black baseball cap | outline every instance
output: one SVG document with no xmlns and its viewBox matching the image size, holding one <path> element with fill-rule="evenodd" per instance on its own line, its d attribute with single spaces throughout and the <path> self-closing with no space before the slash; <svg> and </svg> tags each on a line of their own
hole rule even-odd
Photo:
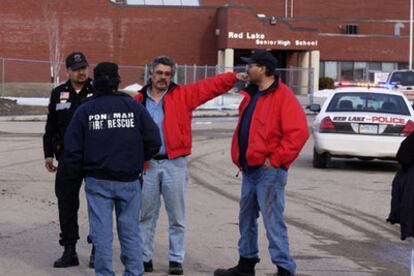
<svg viewBox="0 0 414 276">
<path fill-rule="evenodd" d="M 249 64 L 253 64 L 254 63 L 259 65 L 262 66 L 266 65 L 275 68 L 277 67 L 277 59 L 269 52 L 265 50 L 259 49 L 255 50 L 254 50 L 253 54 L 249 57 L 241 57 L 241 60 Z"/>
<path fill-rule="evenodd" d="M 66 68 L 69 68 L 73 70 L 77 70 L 81 68 L 88 67 L 89 65 L 84 54 L 81 52 L 72 52 L 66 59 Z"/>
</svg>

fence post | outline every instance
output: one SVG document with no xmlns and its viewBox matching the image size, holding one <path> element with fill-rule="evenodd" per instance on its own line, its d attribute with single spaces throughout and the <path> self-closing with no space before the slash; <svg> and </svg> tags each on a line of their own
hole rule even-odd
<svg viewBox="0 0 414 276">
<path fill-rule="evenodd" d="M 144 69 L 144 81 L 143 85 L 145 85 L 148 80 L 148 64 L 145 64 Z"/>
<path fill-rule="evenodd" d="M 193 82 L 196 82 L 196 73 L 197 67 L 194 63 L 193 68 Z"/>
<path fill-rule="evenodd" d="M 175 83 L 179 83 L 177 82 L 178 78 L 178 76 L 179 66 L 180 65 L 176 64 L 177 71 L 174 76 L 173 80 Z"/>
<path fill-rule="evenodd" d="M 313 78 L 314 74 L 314 69 L 312 68 L 307 69 L 309 70 L 308 85 L 309 85 L 308 89 L 308 93 L 309 103 L 312 104 L 313 104 L 313 86 L 314 82 Z"/>
<path fill-rule="evenodd" d="M 55 87 L 56 83 L 55 83 L 54 68 L 52 60 L 50 63 L 50 78 L 52 86 Z"/>
<path fill-rule="evenodd" d="M 187 84 L 188 83 L 187 78 L 187 64 L 185 64 L 184 67 L 184 84 Z"/>
<path fill-rule="evenodd" d="M 4 97 L 5 83 L 5 59 L 3 58 L 1 59 L 2 63 L 2 74 L 1 89 L 1 97 Z"/>
<path fill-rule="evenodd" d="M 217 105 L 219 106 L 223 106 L 224 105 L 223 96 L 221 95 L 215 98 L 217 99 L 215 100 Z M 215 75 L 219 74 L 219 72 L 218 65 L 215 65 Z"/>
</svg>

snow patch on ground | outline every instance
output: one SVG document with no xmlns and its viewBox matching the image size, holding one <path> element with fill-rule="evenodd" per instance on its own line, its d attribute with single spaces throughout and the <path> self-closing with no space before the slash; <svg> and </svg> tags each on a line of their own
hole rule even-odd
<svg viewBox="0 0 414 276">
<path fill-rule="evenodd" d="M 209 101 L 197 108 L 199 110 L 222 110 L 220 109 L 229 110 L 236 110 L 238 107 L 242 99 L 242 95 L 223 95 L 225 96 L 220 96 L 216 98 Z M 21 97 L 3 97 L 6 99 L 17 101 L 18 106 L 19 105 L 42 106 L 47 106 L 49 103 L 49 98 Z M 138 90 L 133 89 L 136 91 Z"/>
<path fill-rule="evenodd" d="M 47 106 L 49 103 L 49 98 L 31 97 L 4 97 L 2 98 L 7 99 L 17 101 L 17 104 L 20 105 L 40 106 Z"/>
</svg>

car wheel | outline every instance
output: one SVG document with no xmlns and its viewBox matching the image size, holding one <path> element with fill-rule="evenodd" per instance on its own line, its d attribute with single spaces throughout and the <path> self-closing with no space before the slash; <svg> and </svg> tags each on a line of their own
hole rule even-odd
<svg viewBox="0 0 414 276">
<path fill-rule="evenodd" d="M 325 168 L 327 167 L 330 160 L 330 156 L 329 153 L 325 153 L 319 154 L 314 147 L 313 154 L 313 167 L 316 168 Z"/>
</svg>

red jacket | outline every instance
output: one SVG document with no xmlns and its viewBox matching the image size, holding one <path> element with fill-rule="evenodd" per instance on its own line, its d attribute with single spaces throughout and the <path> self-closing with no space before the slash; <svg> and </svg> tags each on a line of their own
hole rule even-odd
<svg viewBox="0 0 414 276">
<path fill-rule="evenodd" d="M 191 127 L 192 117 L 192 111 L 196 108 L 209 100 L 227 92 L 237 83 L 236 73 L 225 73 L 191 84 L 179 86 L 172 84 L 164 97 L 164 118 L 163 127 L 166 151 L 169 159 L 173 159 L 181 156 L 185 156 L 191 154 L 192 140 L 192 131 Z M 136 100 L 141 101 L 145 106 L 147 86 L 145 86 L 135 97 Z"/>
<path fill-rule="evenodd" d="M 246 159 L 249 166 L 262 166 L 267 157 L 275 168 L 283 165 L 287 169 L 296 158 L 309 137 L 309 133 L 307 123 L 307 119 L 303 109 L 292 91 L 285 85 L 280 81 L 277 87 L 259 98 L 252 116 L 247 150 L 246 153 Z M 249 93 L 245 91 L 240 92 L 245 96 L 239 107 L 239 122 L 233 136 L 231 152 L 233 162 L 242 170 L 239 159 L 240 156 L 239 145 L 239 131 L 241 120 L 245 109 L 249 103 L 251 98 Z"/>
</svg>

